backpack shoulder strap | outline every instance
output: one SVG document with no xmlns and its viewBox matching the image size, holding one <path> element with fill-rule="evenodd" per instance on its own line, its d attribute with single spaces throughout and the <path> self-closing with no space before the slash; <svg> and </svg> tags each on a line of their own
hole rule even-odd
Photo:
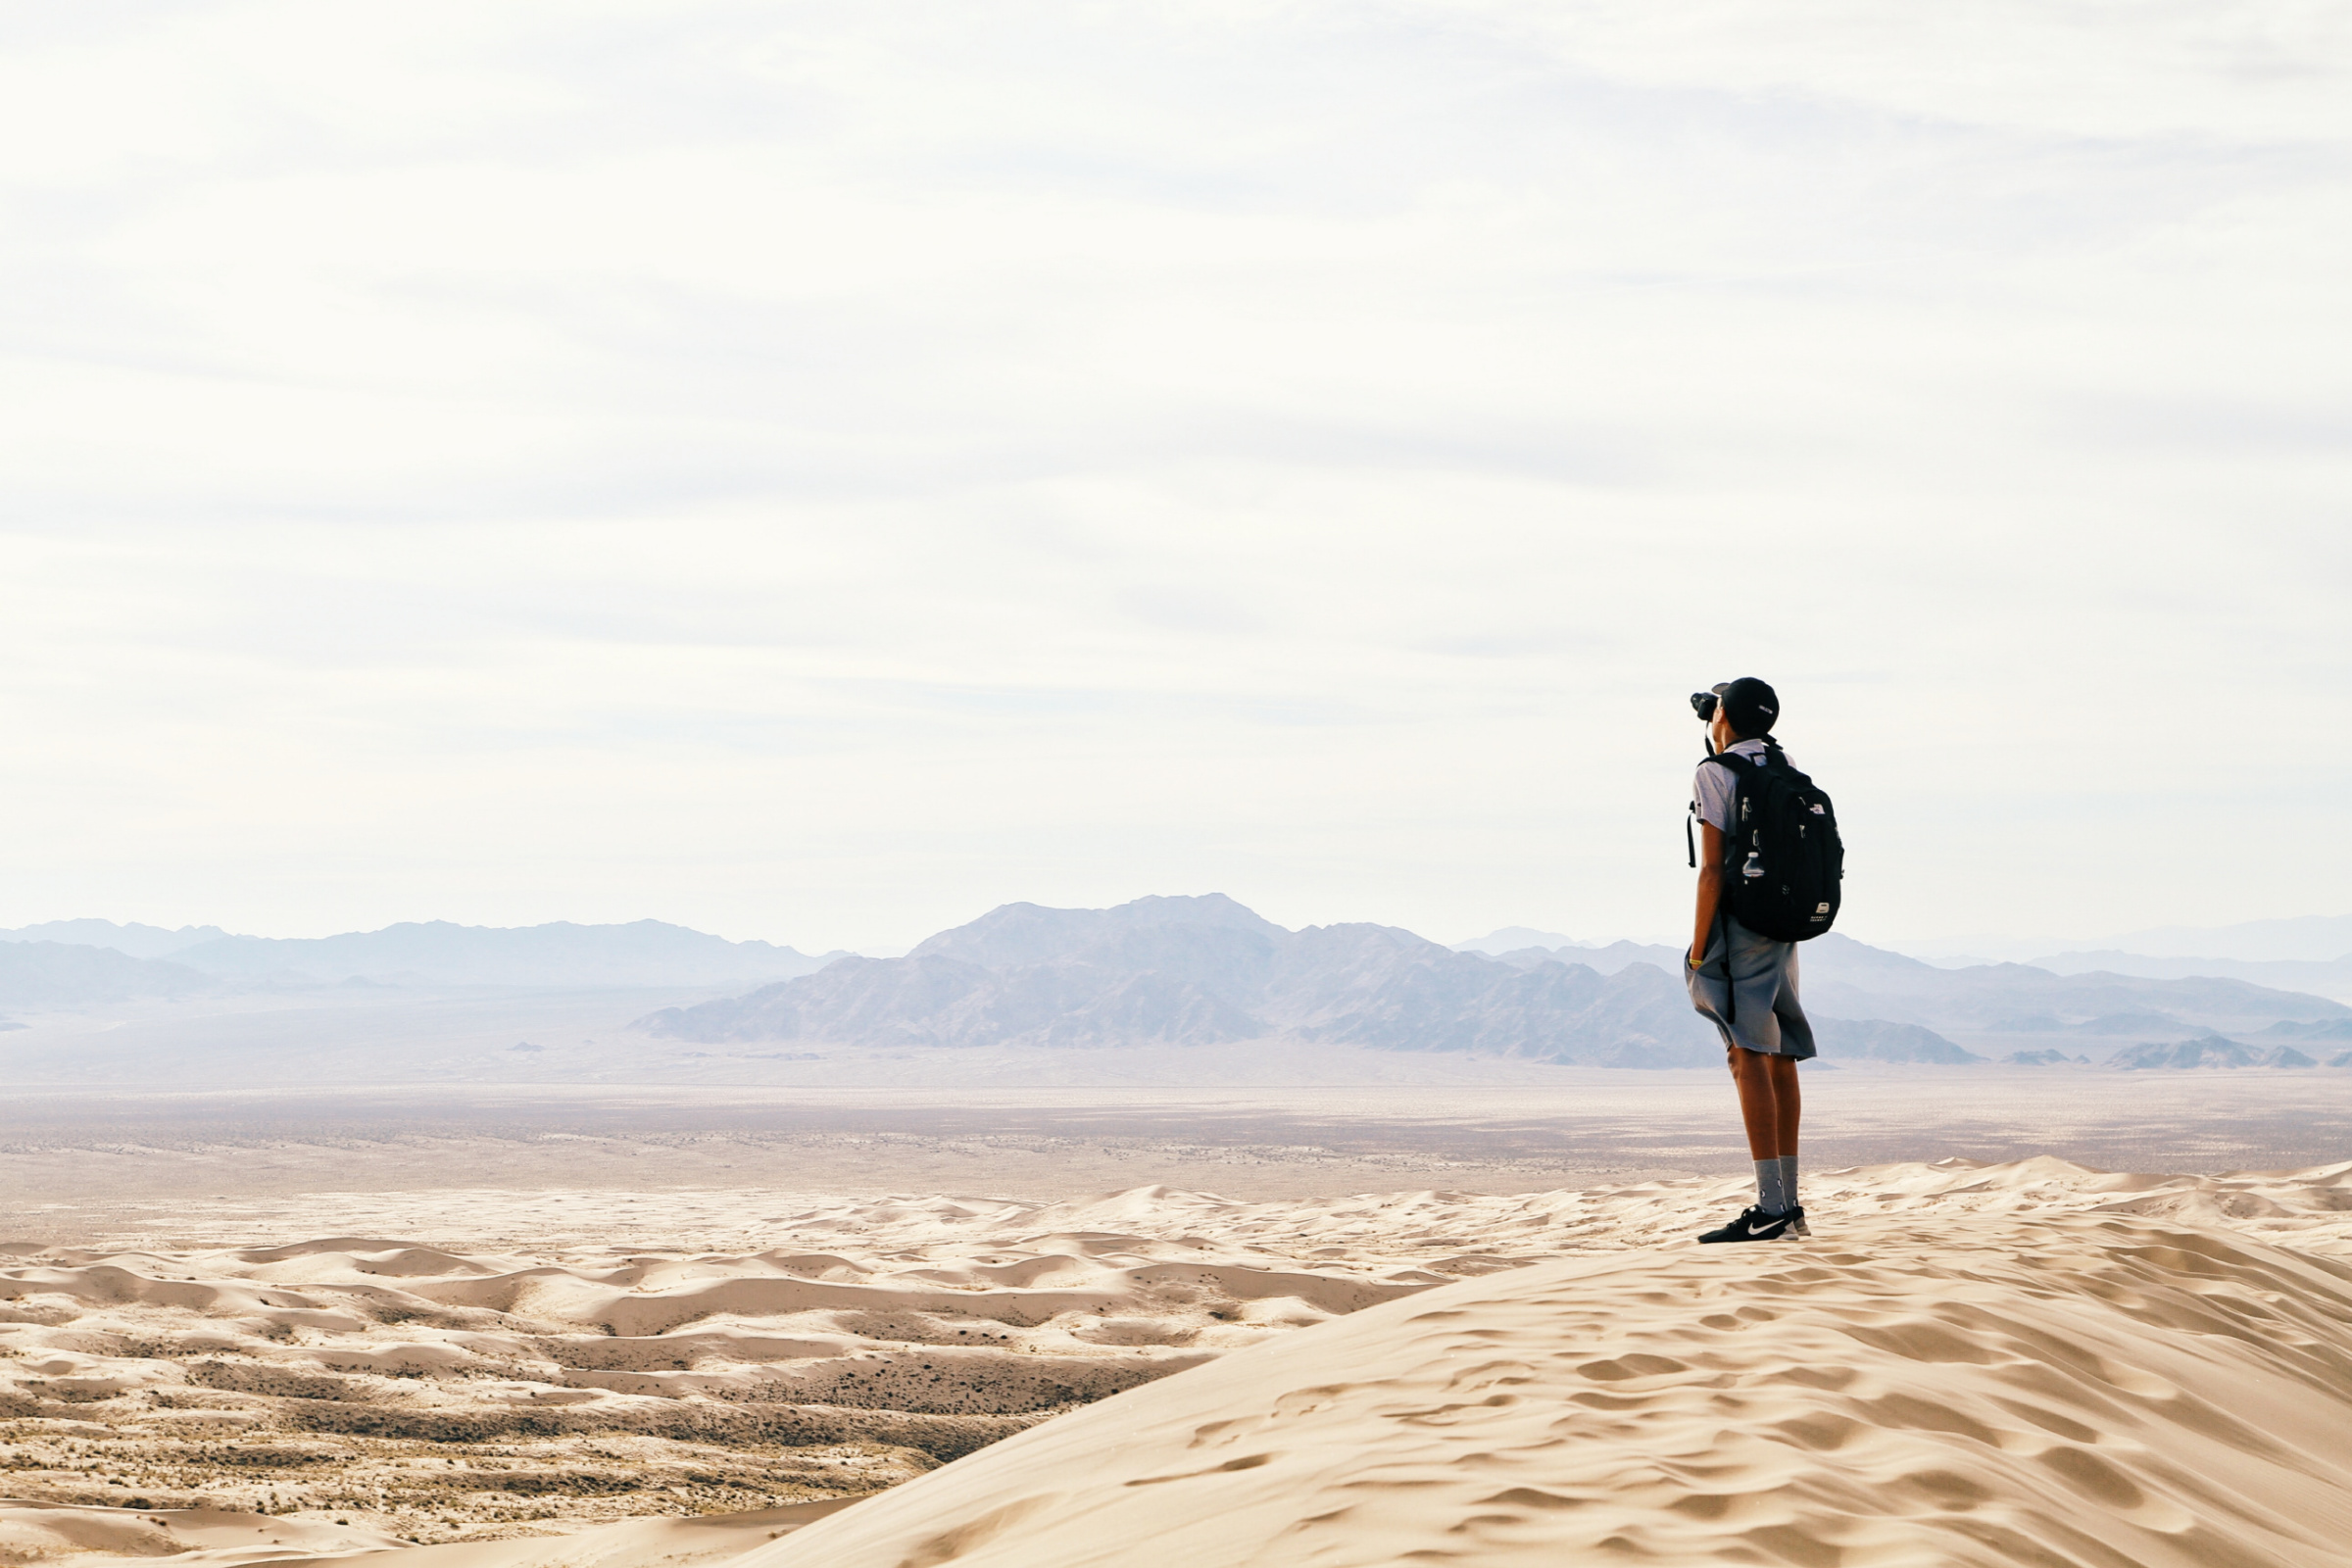
<svg viewBox="0 0 2352 1568">
<path fill-rule="evenodd" d="M 1744 760 L 1729 753 L 1709 751 L 1701 760 L 1701 766 L 1710 761 L 1723 765 L 1731 775 L 1735 792 L 1739 788 L 1740 772 L 1737 763 Z M 1696 817 L 1696 801 L 1692 800 L 1686 822 L 1686 836 L 1689 864 L 1696 868 L 1695 841 L 1692 835 L 1692 824 Z"/>
<path fill-rule="evenodd" d="M 1810 789 L 1814 787 L 1810 776 L 1795 768 L 1774 739 L 1766 736 L 1767 752 L 1757 760 L 1760 769 L 1767 767 L 1777 769 L 1788 777 L 1789 782 L 1801 789 Z"/>
</svg>

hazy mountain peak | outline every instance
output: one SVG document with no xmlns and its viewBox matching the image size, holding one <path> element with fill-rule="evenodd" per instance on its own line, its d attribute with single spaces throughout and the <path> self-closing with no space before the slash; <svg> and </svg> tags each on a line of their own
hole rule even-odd
<svg viewBox="0 0 2352 1568">
<path fill-rule="evenodd" d="M 1475 953 L 1495 956 L 1531 949 L 1554 950 L 1579 946 L 1575 940 L 1563 934 L 1520 926 L 1505 926 L 1481 937 L 1453 944 L 1453 951 Z"/>
<path fill-rule="evenodd" d="M 404 976 L 441 984 L 567 985 L 707 984 L 782 978 L 817 969 L 826 960 L 763 942 L 734 942 L 664 922 L 647 919 L 621 924 L 554 923 L 513 928 L 470 926 L 444 920 L 402 922 L 376 930 L 311 939 L 222 937 L 179 951 L 174 960 L 225 979 L 334 983 L 350 977 Z"/>
<path fill-rule="evenodd" d="M 1858 971 L 1874 971 L 1886 974 L 1918 974 L 1935 971 L 1936 966 L 1899 953 L 1872 946 L 1833 930 L 1811 939 L 1801 949 L 1800 963 L 1808 958 L 1818 963 L 1827 959 L 1840 969 Z"/>
<path fill-rule="evenodd" d="M 1244 932 L 1271 939 L 1290 933 L 1224 895 L 1215 893 L 1194 896 L 1150 896 L 1105 909 L 1057 908 L 1026 903 L 1005 904 L 964 925 L 935 934 L 911 951 L 908 957 L 945 956 L 995 968 L 1049 962 L 1069 956 L 1131 932 L 1186 927 Z"/>
</svg>

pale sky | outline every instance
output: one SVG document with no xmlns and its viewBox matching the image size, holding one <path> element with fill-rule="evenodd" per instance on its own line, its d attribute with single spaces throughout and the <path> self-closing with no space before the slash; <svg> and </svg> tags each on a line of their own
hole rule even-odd
<svg viewBox="0 0 2352 1568">
<path fill-rule="evenodd" d="M 433 916 L 495 924 L 655 917 L 809 948 L 900 946 L 1007 900 L 1096 906 L 1153 892 L 1224 891 L 1285 924 L 1378 919 L 1451 941 L 1511 922 L 1597 938 L 1687 930 L 1681 813 L 1699 738 L 1685 693 L 1746 672 L 1780 687 L 1788 747 L 1838 799 L 1851 857 L 1844 926 L 1868 941 L 2212 923 L 2346 909 L 2352 647 L 2352 12 L 2327 4 L 299 4 L 11 6 L 0 13 L 0 694 L 11 747 L 0 776 L 0 925 L 84 914 L 301 936 Z"/>
</svg>

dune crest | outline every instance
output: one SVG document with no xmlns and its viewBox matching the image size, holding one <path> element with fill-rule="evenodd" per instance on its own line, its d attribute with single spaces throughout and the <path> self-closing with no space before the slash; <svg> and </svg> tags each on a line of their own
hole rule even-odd
<svg viewBox="0 0 2352 1568">
<path fill-rule="evenodd" d="M 1455 1284 L 1259 1348 L 1033 1430 L 742 1558 L 740 1568 L 1103 1565 L 1653 1562 L 2239 1565 L 2352 1563 L 2352 1269 L 2232 1235 L 2122 1217 L 2066 1216 L 2031 1222 L 1987 1217 L 1922 1232 L 1900 1221 L 1863 1220 L 1811 1247 L 1650 1250 L 1564 1259 Z"/>
</svg>

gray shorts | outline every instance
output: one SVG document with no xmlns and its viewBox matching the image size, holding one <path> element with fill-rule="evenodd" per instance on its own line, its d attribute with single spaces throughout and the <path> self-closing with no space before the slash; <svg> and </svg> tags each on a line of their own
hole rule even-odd
<svg viewBox="0 0 2352 1568">
<path fill-rule="evenodd" d="M 1813 1033 L 1799 1004 L 1796 945 L 1764 938 L 1726 916 L 1718 919 L 1702 963 L 1693 970 L 1686 963 L 1688 985 L 1694 1008 L 1716 1025 L 1727 1046 L 1800 1059 L 1816 1056 Z"/>
</svg>

